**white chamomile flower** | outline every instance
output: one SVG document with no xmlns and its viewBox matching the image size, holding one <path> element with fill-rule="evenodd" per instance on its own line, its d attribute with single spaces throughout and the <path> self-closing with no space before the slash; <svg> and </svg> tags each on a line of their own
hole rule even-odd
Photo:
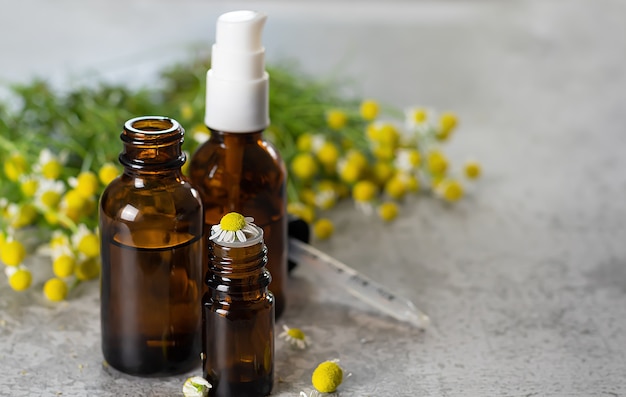
<svg viewBox="0 0 626 397">
<path fill-rule="evenodd" d="M 222 217 L 219 224 L 212 226 L 210 240 L 214 240 L 218 242 L 222 242 L 231 243 L 236 241 L 245 242 L 247 241 L 246 233 L 253 235 L 258 234 L 253 223 L 254 219 L 251 217 L 247 217 L 235 212 L 230 212 Z"/>
<path fill-rule="evenodd" d="M 290 344 L 300 349 L 304 349 L 311 344 L 310 340 L 306 334 L 302 330 L 298 328 L 290 328 L 286 325 L 282 325 L 284 330 L 279 336 Z"/>
<path fill-rule="evenodd" d="M 212 385 L 205 379 L 199 376 L 195 376 L 187 379 L 184 383 L 182 390 L 185 397 L 205 397 L 208 395 L 208 391 L 212 388 Z"/>
<path fill-rule="evenodd" d="M 326 141 L 325 137 L 323 135 L 319 134 L 314 134 L 312 137 L 311 144 L 311 148 L 312 152 L 316 153 L 320 151 L 320 150 L 324 145 Z"/>
<path fill-rule="evenodd" d="M 35 205 L 40 208 L 51 209 L 57 207 L 66 188 L 64 183 L 59 180 L 45 179 L 41 179 L 37 190 L 35 194 Z"/>
<path fill-rule="evenodd" d="M 313 390 L 308 394 L 303 391 L 300 392 L 300 396 L 298 397 L 319 397 L 320 395 L 320 394 L 317 390 Z"/>
</svg>

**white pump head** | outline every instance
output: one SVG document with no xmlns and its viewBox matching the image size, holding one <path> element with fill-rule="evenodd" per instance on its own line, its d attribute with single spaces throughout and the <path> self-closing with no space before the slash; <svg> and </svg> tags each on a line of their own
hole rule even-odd
<svg viewBox="0 0 626 397">
<path fill-rule="evenodd" d="M 234 11 L 222 15 L 217 19 L 216 41 L 212 48 L 211 68 L 207 73 L 205 123 L 210 129 L 228 132 L 248 132 L 261 131 L 269 125 L 269 110 L 268 99 L 269 77 L 265 69 L 264 55 L 265 50 L 261 42 L 262 29 L 267 18 L 264 14 L 253 11 Z"/>
</svg>

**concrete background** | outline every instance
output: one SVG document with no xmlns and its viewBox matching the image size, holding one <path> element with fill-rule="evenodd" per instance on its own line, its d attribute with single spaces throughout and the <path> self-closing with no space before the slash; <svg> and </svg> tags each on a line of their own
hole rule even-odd
<svg viewBox="0 0 626 397">
<path fill-rule="evenodd" d="M 458 206 L 447 206 L 427 197 L 410 200 L 403 205 L 401 219 L 387 227 L 364 217 L 346 203 L 332 212 L 338 230 L 331 241 L 315 245 L 412 300 L 433 319 L 433 327 L 423 333 L 387 318 L 319 281 L 305 268 L 298 269 L 290 285 L 290 306 L 280 323 L 303 328 L 315 342 L 307 352 L 293 351 L 278 341 L 275 396 L 296 396 L 300 390 L 310 391 L 310 373 L 319 361 L 337 357 L 351 375 L 340 388 L 337 396 L 626 396 L 626 204 L 626 111 L 626 3 L 618 0 L 526 1 L 316 1 L 210 2 L 190 1 L 34 1 L 22 2 L 0 1 L 0 80 L 4 83 L 44 76 L 60 87 L 99 78 L 149 85 L 158 69 L 212 43 L 215 18 L 224 11 L 254 7 L 270 14 L 264 37 L 269 62 L 298 61 L 305 71 L 324 77 L 333 74 L 354 82 L 354 92 L 398 106 L 421 104 L 457 111 L 462 123 L 448 150 L 454 160 L 473 156 L 482 162 L 486 176 Z M 99 344 L 98 284 L 81 285 L 78 298 L 55 306 L 44 301 L 38 290 L 16 295 L 0 277 L 0 396 L 178 396 L 185 376 L 162 379 L 142 379 L 125 376 L 103 367 Z"/>
</svg>

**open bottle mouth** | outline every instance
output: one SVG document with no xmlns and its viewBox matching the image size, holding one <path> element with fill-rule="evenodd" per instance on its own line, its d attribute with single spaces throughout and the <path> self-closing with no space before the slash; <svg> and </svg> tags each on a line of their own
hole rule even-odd
<svg viewBox="0 0 626 397">
<path fill-rule="evenodd" d="M 131 133 L 152 135 L 167 134 L 174 132 L 181 128 L 180 124 L 175 120 L 167 117 L 159 116 L 141 116 L 129 120 L 124 124 L 124 128 Z"/>
<path fill-rule="evenodd" d="M 124 150 L 119 157 L 120 162 L 125 166 L 136 170 L 151 171 L 157 171 L 161 169 L 168 169 L 181 167 L 186 161 L 186 157 L 180 146 L 184 140 L 184 129 L 176 120 L 162 116 L 141 116 L 126 121 L 120 138 L 124 143 Z"/>
</svg>

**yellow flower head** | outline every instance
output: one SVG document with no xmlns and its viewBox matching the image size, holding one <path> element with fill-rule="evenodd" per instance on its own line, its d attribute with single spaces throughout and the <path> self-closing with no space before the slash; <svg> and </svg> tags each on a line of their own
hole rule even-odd
<svg viewBox="0 0 626 397">
<path fill-rule="evenodd" d="M 377 102 L 373 100 L 364 100 L 360 106 L 360 112 L 361 116 L 364 120 L 369 121 L 374 120 L 378 116 L 379 110 L 379 106 Z"/>
<path fill-rule="evenodd" d="M 383 161 L 379 161 L 372 167 L 372 173 L 375 180 L 380 186 L 384 186 L 387 181 L 392 178 L 395 172 L 394 167 L 389 162 Z"/>
<path fill-rule="evenodd" d="M 106 163 L 99 169 L 98 173 L 98 177 L 100 181 L 103 185 L 108 185 L 112 181 L 119 175 L 119 171 L 115 165 L 111 163 Z"/>
<path fill-rule="evenodd" d="M 85 198 L 89 198 L 96 194 L 99 186 L 99 182 L 98 178 L 94 173 L 89 171 L 85 171 L 80 173 L 77 178 L 75 188 L 79 194 Z"/>
<path fill-rule="evenodd" d="M 451 131 L 457 126 L 458 122 L 456 114 L 452 112 L 445 112 L 443 113 L 442 113 L 439 120 L 440 124 L 440 129 L 444 131 Z"/>
<path fill-rule="evenodd" d="M 433 150 L 428 153 L 426 161 L 428 170 L 431 174 L 438 175 L 442 175 L 446 173 L 448 165 L 448 160 L 442 152 L 438 150 Z"/>
<path fill-rule="evenodd" d="M 322 240 L 329 238 L 334 232 L 334 227 L 333 222 L 326 218 L 322 218 L 314 223 L 313 228 L 313 232 L 316 238 Z"/>
<path fill-rule="evenodd" d="M 392 202 L 385 202 L 378 207 L 378 214 L 380 218 L 384 221 L 389 222 L 393 220 L 397 217 L 398 213 L 398 207 L 396 203 Z"/>
<path fill-rule="evenodd" d="M 299 328 L 291 328 L 286 325 L 283 325 L 283 331 L 278 337 L 285 340 L 290 344 L 300 349 L 305 349 L 310 343 L 310 341 L 306 334 Z"/>
<path fill-rule="evenodd" d="M 259 233 L 256 226 L 252 223 L 254 219 L 250 217 L 246 217 L 236 212 L 230 212 L 223 216 L 219 224 L 212 226 L 210 240 L 214 240 L 218 242 L 224 242 L 231 243 L 237 240 L 241 242 L 247 241 L 246 233 L 255 236 Z"/>
<path fill-rule="evenodd" d="M 82 211 L 86 203 L 85 197 L 76 189 L 73 189 L 66 192 L 62 199 L 64 208 L 78 212 Z"/>
<path fill-rule="evenodd" d="M 357 202 L 370 202 L 376 198 L 378 191 L 377 185 L 372 182 L 367 180 L 363 180 L 358 182 L 353 188 L 352 195 L 353 199 Z"/>
<path fill-rule="evenodd" d="M 26 256 L 26 250 L 22 243 L 16 240 L 8 240 L 2 245 L 2 249 L 0 251 L 0 259 L 5 265 L 10 266 L 17 266 L 22 263 Z"/>
<path fill-rule="evenodd" d="M 28 269 L 24 267 L 9 269 L 17 269 L 14 271 L 9 271 L 8 281 L 11 288 L 16 291 L 23 291 L 29 288 L 31 284 L 32 280 L 32 274 Z"/>
<path fill-rule="evenodd" d="M 287 212 L 290 214 L 302 219 L 309 224 L 312 224 L 315 219 L 315 207 L 301 203 L 289 203 L 287 206 Z"/>
<path fill-rule="evenodd" d="M 328 125 L 331 129 L 335 130 L 339 130 L 343 128 L 347 125 L 348 118 L 346 113 L 343 110 L 334 109 L 327 112 L 326 119 Z"/>
<path fill-rule="evenodd" d="M 439 183 L 437 187 L 437 191 L 441 197 L 445 200 L 449 202 L 455 202 L 462 198 L 464 193 L 463 188 L 459 181 L 454 180 L 450 179 L 445 179 Z"/>
<path fill-rule="evenodd" d="M 33 224 L 36 219 L 38 214 L 36 208 L 32 204 L 26 203 L 22 205 L 18 205 L 11 203 L 8 208 L 8 216 L 11 220 L 11 226 L 16 229 L 18 229 Z"/>
<path fill-rule="evenodd" d="M 297 137 L 296 145 L 297 149 L 301 152 L 309 152 L 312 150 L 313 146 L 313 135 L 310 133 L 304 133 Z"/>
<path fill-rule="evenodd" d="M 75 260 L 73 256 L 69 254 L 62 254 L 53 260 L 53 272 L 57 277 L 61 278 L 68 277 L 74 274 L 75 264 Z"/>
<path fill-rule="evenodd" d="M 58 278 L 52 278 L 47 281 L 44 285 L 43 290 L 45 297 L 51 301 L 57 302 L 60 301 L 65 300 L 68 292 L 68 288 L 65 282 Z"/>
<path fill-rule="evenodd" d="M 15 182 L 18 181 L 21 176 L 25 174 L 28 168 L 28 165 L 25 157 L 18 153 L 11 154 L 4 162 L 4 172 L 8 179 Z"/>
<path fill-rule="evenodd" d="M 21 177 L 20 180 L 20 189 L 22 193 L 25 197 L 30 198 L 36 194 L 39 183 L 38 179 L 31 177 Z"/>
<path fill-rule="evenodd" d="M 321 393 L 333 393 L 343 381 L 343 371 L 336 361 L 325 361 L 318 365 L 312 375 L 312 383 L 314 388 Z"/>
<path fill-rule="evenodd" d="M 61 175 L 63 168 L 61 159 L 46 148 L 41 151 L 35 169 L 41 173 L 44 178 L 53 180 L 58 179 Z"/>
<path fill-rule="evenodd" d="M 98 257 L 92 257 L 90 258 L 86 258 L 77 263 L 74 269 L 74 274 L 78 280 L 83 281 L 87 281 L 95 279 L 99 276 L 100 272 L 100 262 Z"/>
<path fill-rule="evenodd" d="M 76 232 L 71 236 L 73 247 L 79 252 L 84 255 L 88 258 L 94 258 L 99 256 L 100 252 L 100 241 L 98 235 L 94 232 L 90 231 L 85 224 L 80 224 Z"/>
<path fill-rule="evenodd" d="M 334 168 L 338 160 L 339 156 L 339 151 L 335 144 L 331 142 L 324 142 L 320 148 L 317 152 L 317 157 L 320 162 L 325 166 Z"/>
<path fill-rule="evenodd" d="M 464 169 L 466 177 L 470 179 L 475 179 L 481 176 L 481 164 L 475 161 L 468 161 L 465 165 Z"/>
<path fill-rule="evenodd" d="M 397 200 L 402 198 L 405 196 L 407 189 L 405 180 L 399 175 L 390 179 L 385 185 L 384 190 L 387 195 L 392 198 Z"/>
<path fill-rule="evenodd" d="M 291 163 L 291 169 L 294 175 L 298 178 L 304 180 L 309 180 L 313 178 L 318 172 L 318 165 L 312 154 L 308 153 L 298 153 L 293 159 Z"/>
</svg>

